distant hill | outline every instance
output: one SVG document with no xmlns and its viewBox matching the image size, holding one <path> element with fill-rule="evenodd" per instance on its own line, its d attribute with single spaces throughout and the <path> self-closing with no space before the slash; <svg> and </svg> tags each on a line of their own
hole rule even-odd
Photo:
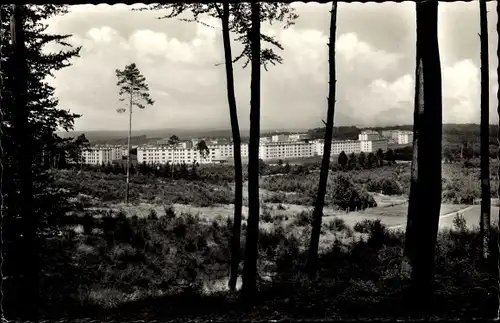
<svg viewBox="0 0 500 323">
<path fill-rule="evenodd" d="M 180 129 L 155 129 L 151 130 L 132 130 L 132 144 L 143 144 L 156 142 L 158 139 L 167 138 L 173 135 L 177 136 L 182 140 L 187 140 L 191 138 L 205 138 L 209 139 L 222 138 L 232 138 L 232 133 L 230 129 L 223 129 L 219 130 L 207 129 L 192 130 Z M 128 131 L 117 131 L 92 130 L 88 131 L 81 131 L 61 132 L 57 133 L 62 137 L 77 137 L 78 135 L 85 134 L 86 138 L 93 144 L 118 144 L 127 142 Z M 303 132 L 307 131 L 304 129 L 282 129 L 278 130 L 263 130 L 262 133 Z M 243 141 L 248 140 L 249 130 L 239 130 Z"/>
<path fill-rule="evenodd" d="M 480 134 L 480 126 L 477 124 L 443 124 L 443 142 L 449 144 L 460 144 L 466 140 L 469 144 L 479 144 Z M 336 127 L 334 129 L 334 139 L 342 140 L 349 139 L 357 139 L 357 135 L 363 130 L 369 129 L 377 131 L 398 129 L 402 130 L 413 131 L 413 125 L 397 125 L 399 126 L 377 127 L 373 127 L 359 128 L 354 126 Z M 490 125 L 489 134 L 490 132 L 490 144 L 497 146 L 498 125 Z M 308 130 L 313 139 L 320 139 L 324 138 L 325 127 L 320 128 L 316 128 Z"/>
<path fill-rule="evenodd" d="M 154 143 L 160 139 L 176 135 L 182 140 L 187 140 L 191 138 L 225 138 L 230 139 L 232 134 L 230 129 L 222 129 L 218 130 L 208 129 L 191 130 L 181 129 L 157 129 L 153 130 L 138 130 L 132 131 L 132 145 Z M 480 129 L 478 124 L 443 124 L 443 140 L 445 143 L 458 144 L 466 141 L 479 144 Z M 83 133 L 92 144 L 125 144 L 127 140 L 128 131 L 75 131 L 73 132 L 62 132 L 58 134 L 63 137 L 75 137 Z M 351 139 L 356 140 L 358 135 L 362 130 L 369 129 L 377 131 L 398 129 L 412 131 L 414 125 L 397 125 L 399 126 L 377 127 L 368 127 L 344 126 L 334 128 L 334 139 L 341 140 Z M 302 129 L 286 129 L 264 130 L 260 131 L 262 136 L 268 136 L 277 133 L 309 133 L 313 139 L 323 139 L 325 127 L 306 130 Z M 497 145 L 498 125 L 490 125 L 490 144 Z M 248 142 L 249 130 L 241 130 L 242 142 Z"/>
</svg>

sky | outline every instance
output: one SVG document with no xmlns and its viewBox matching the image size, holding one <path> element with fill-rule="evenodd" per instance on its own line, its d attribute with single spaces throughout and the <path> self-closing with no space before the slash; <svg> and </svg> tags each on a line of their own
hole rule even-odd
<svg viewBox="0 0 500 323">
<path fill-rule="evenodd" d="M 218 19 L 203 17 L 205 25 L 173 19 L 155 19 L 165 13 L 160 11 L 132 11 L 128 5 L 71 5 L 69 14 L 49 19 L 49 32 L 73 35 L 68 42 L 82 47 L 80 57 L 72 60 L 72 66 L 57 72 L 51 81 L 59 98 L 61 107 L 83 115 L 75 124 L 75 130 L 128 130 L 128 114 L 118 114 L 115 110 L 124 106 L 119 100 L 115 70 L 133 62 L 137 65 L 149 84 L 155 104 L 143 110 L 133 109 L 133 129 L 230 129 L 227 99 L 221 28 Z M 407 2 L 378 4 L 339 4 L 336 44 L 337 87 L 335 125 L 379 126 L 412 124 L 413 112 L 415 56 L 415 3 Z M 331 5 L 291 3 L 299 15 L 294 26 L 285 29 L 283 24 L 262 25 L 263 33 L 275 36 L 285 48 L 278 53 L 283 57 L 283 64 L 262 69 L 261 92 L 261 129 L 304 129 L 323 126 L 321 119 L 326 120 L 328 77 L 328 37 Z M 480 73 L 479 6 L 477 2 L 463 3 L 439 4 L 439 33 L 443 88 L 443 118 L 445 123 L 479 123 Z M 497 19 L 493 1 L 488 6 L 490 56 L 490 123 L 498 122 L 496 111 L 497 102 L 496 51 L 497 38 L 495 27 Z M 250 66 L 243 70 L 241 62 L 234 65 L 236 94 L 240 127 L 248 130 L 250 97 Z M 241 47 L 233 41 L 234 56 Z M 55 45 L 46 47 L 47 51 L 59 50 Z"/>
</svg>

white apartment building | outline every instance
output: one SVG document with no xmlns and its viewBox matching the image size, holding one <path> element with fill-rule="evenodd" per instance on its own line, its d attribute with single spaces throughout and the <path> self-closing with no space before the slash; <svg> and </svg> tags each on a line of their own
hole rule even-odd
<svg viewBox="0 0 500 323">
<path fill-rule="evenodd" d="M 331 156 L 335 156 L 340 154 L 343 150 L 347 154 L 353 153 L 357 154 L 361 151 L 360 146 L 360 141 L 352 140 L 333 140 L 331 150 Z M 324 151 L 324 140 L 314 140 L 315 150 L 315 155 L 322 156 Z"/>
<path fill-rule="evenodd" d="M 191 148 L 183 148 L 177 149 L 166 146 L 142 146 L 137 148 L 137 159 L 138 163 L 155 164 L 162 164 L 171 163 L 178 164 L 183 163 L 190 164 L 195 161 L 199 163 L 211 163 L 216 157 L 215 152 L 211 150 L 209 154 L 203 158 L 198 150 Z"/>
<path fill-rule="evenodd" d="M 394 130 L 382 130 L 381 132 L 381 136 L 388 139 L 392 139 L 393 134 Z"/>
<path fill-rule="evenodd" d="M 288 135 L 288 141 L 298 141 L 310 139 L 310 135 L 308 134 L 290 134 L 292 135 Z"/>
<path fill-rule="evenodd" d="M 378 132 L 370 130 L 365 130 L 367 131 L 362 131 L 358 136 L 358 140 L 361 141 L 365 141 L 378 140 L 380 139 L 380 135 Z"/>
<path fill-rule="evenodd" d="M 387 139 L 379 139 L 377 140 L 373 140 L 359 141 L 360 145 L 360 151 L 363 152 L 368 153 L 372 152 L 374 153 L 378 151 L 380 149 L 385 152 L 388 148 L 388 143 Z"/>
<path fill-rule="evenodd" d="M 343 140 L 339 141 L 332 141 L 332 144 L 331 155 L 338 155 L 343 151 L 347 154 L 356 153 L 354 154 L 359 154 L 361 150 L 360 147 L 360 141 L 352 140 Z"/>
<path fill-rule="evenodd" d="M 168 163 L 179 164 L 191 164 L 195 162 L 202 164 L 217 163 L 226 162 L 233 159 L 233 144 L 229 144 L 207 145 L 209 152 L 207 156 L 202 157 L 200 153 L 195 147 L 181 148 L 176 148 L 174 149 L 168 146 L 142 146 L 137 148 L 137 157 L 138 163 L 155 164 L 164 164 Z M 241 144 L 241 150 L 242 158 L 248 158 L 248 144 Z"/>
<path fill-rule="evenodd" d="M 232 143 L 228 142 L 220 142 L 216 145 L 213 141 L 207 143 L 210 153 L 206 157 L 202 159 L 200 154 L 196 147 L 197 140 L 192 140 L 193 145 L 179 146 L 174 149 L 168 145 L 144 146 L 138 147 L 137 152 L 137 159 L 139 163 L 158 164 L 172 163 L 176 164 L 183 163 L 190 164 L 196 162 L 204 164 L 213 163 L 228 162 L 232 160 L 234 156 L 234 148 Z M 286 135 L 276 135 L 272 137 L 260 137 L 259 158 L 265 160 L 289 159 L 304 158 L 323 155 L 323 140 L 314 140 L 306 142 L 298 139 L 305 138 L 302 134 L 297 134 L 291 138 L 295 140 L 275 141 L 282 138 Z M 332 140 L 332 147 L 331 156 L 339 155 L 343 151 L 347 154 L 365 152 L 376 152 L 378 149 L 387 150 L 387 139 L 381 138 L 378 133 L 366 131 L 359 135 L 359 140 Z M 246 160 L 249 157 L 248 144 L 241 144 L 241 157 Z M 285 137 L 289 140 L 289 135 Z"/>
<path fill-rule="evenodd" d="M 119 146 L 92 146 L 82 151 L 83 164 L 98 165 L 110 163 L 115 160 L 121 160 L 123 156 L 128 156 L 128 151 L 127 147 Z"/>
<path fill-rule="evenodd" d="M 259 148 L 259 158 L 264 160 L 273 159 L 300 158 L 311 157 L 315 155 L 315 149 L 316 147 L 315 143 L 311 143 L 292 141 L 287 141 L 285 142 L 272 142 L 261 144 Z"/>
<path fill-rule="evenodd" d="M 384 138 L 377 138 L 379 139 L 363 140 L 332 140 L 331 156 L 335 156 L 340 154 L 343 150 L 347 154 L 365 152 L 365 153 L 376 152 L 379 148 L 386 152 L 388 145 L 388 140 Z M 324 147 L 324 140 L 315 140 L 313 143 L 315 147 L 315 155 L 322 156 Z M 375 138 L 375 135 L 370 133 L 363 133 L 358 137 L 361 139 L 371 138 Z"/>
<path fill-rule="evenodd" d="M 272 135 L 271 140 L 273 142 L 285 142 L 289 140 L 289 136 L 284 134 L 283 134 Z"/>
<path fill-rule="evenodd" d="M 413 142 L 413 132 L 409 131 L 397 131 L 396 134 L 396 140 L 397 144 L 412 144 Z"/>
</svg>

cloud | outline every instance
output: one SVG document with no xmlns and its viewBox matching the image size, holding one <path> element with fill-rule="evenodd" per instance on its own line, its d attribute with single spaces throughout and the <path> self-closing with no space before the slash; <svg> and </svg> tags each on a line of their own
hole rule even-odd
<svg viewBox="0 0 500 323">
<path fill-rule="evenodd" d="M 162 12 L 134 11 L 124 5 L 72 6 L 70 14 L 50 19 L 50 31 L 65 34 L 72 34 L 71 43 L 82 47 L 81 57 L 73 59 L 73 65 L 57 73 L 53 82 L 62 107 L 84 115 L 76 124 L 76 129 L 125 129 L 127 125 L 126 117 L 116 114 L 115 110 L 123 105 L 118 100 L 115 71 L 134 61 L 146 78 L 156 103 L 153 107 L 134 113 L 133 125 L 135 129 L 169 128 L 229 128 L 225 72 L 220 23 L 217 19 L 204 17 L 203 24 L 188 23 L 174 19 L 157 20 Z M 336 110 L 335 123 L 339 125 L 355 124 L 360 125 L 411 123 L 413 118 L 415 46 L 415 22 L 414 3 L 399 4 L 343 4 L 339 6 L 336 46 Z M 276 50 L 284 58 L 284 63 L 262 72 L 261 128 L 305 128 L 321 126 L 326 114 L 329 76 L 328 59 L 329 5 L 294 3 L 300 16 L 295 26 L 283 30 L 279 24 L 263 24 L 263 30 L 280 41 L 285 50 Z M 439 36 L 443 70 L 444 122 L 477 122 L 479 118 L 479 52 L 477 3 L 455 3 L 440 6 Z M 250 68 L 243 69 L 240 62 L 234 65 L 236 95 L 241 128 L 249 128 Z M 490 45 L 491 69 L 490 105 L 492 121 L 496 120 L 496 96 L 495 47 Z M 490 42 L 496 44 L 495 22 L 490 18 Z M 241 45 L 232 41 L 234 57 L 241 49 Z M 56 46 L 48 46 L 46 50 L 57 50 Z"/>
</svg>

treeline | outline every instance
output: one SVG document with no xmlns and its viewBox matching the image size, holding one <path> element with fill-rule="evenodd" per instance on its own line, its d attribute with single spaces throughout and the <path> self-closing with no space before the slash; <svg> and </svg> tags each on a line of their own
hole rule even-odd
<svg viewBox="0 0 500 323">
<path fill-rule="evenodd" d="M 442 140 L 444 145 L 450 145 L 468 143 L 471 145 L 476 144 L 479 150 L 480 129 L 478 124 L 443 124 L 443 136 Z M 340 140 L 345 140 L 349 139 L 353 140 L 357 139 L 358 135 L 365 128 L 360 128 L 353 126 L 343 126 L 339 127 L 334 127 L 333 138 Z M 369 129 L 374 131 L 395 130 L 413 131 L 413 125 L 398 125 L 400 126 L 377 127 L 370 127 Z M 490 145 L 498 146 L 497 141 L 498 125 L 489 125 L 489 137 Z M 312 139 L 324 139 L 325 126 L 308 130 L 308 134 L 311 135 Z"/>
<path fill-rule="evenodd" d="M 336 169 L 339 167 L 343 170 L 345 170 L 374 169 L 372 168 L 382 167 L 385 165 L 392 165 L 396 163 L 396 154 L 392 149 L 388 149 L 385 153 L 380 149 L 375 153 L 371 152 L 367 154 L 362 152 L 358 154 L 352 153 L 348 155 L 343 151 L 338 155 L 337 161 L 337 165 L 331 165 L 331 169 Z"/>
<path fill-rule="evenodd" d="M 183 179 L 197 181 L 205 181 L 211 183 L 234 182 L 234 168 L 232 165 L 222 164 L 200 165 L 199 163 L 187 164 L 186 163 L 176 164 L 167 163 L 165 164 L 152 164 L 141 163 L 137 164 L 131 164 L 130 171 L 130 175 L 139 175 L 156 177 L 174 180 L 178 180 Z M 270 165 L 260 159 L 259 170 L 259 174 L 263 176 L 279 174 L 306 174 L 314 170 L 320 169 L 318 163 L 308 163 L 297 165 L 291 165 L 288 163 L 278 163 L 278 165 Z M 126 175 L 126 167 L 125 163 L 116 162 L 116 163 L 105 163 L 98 165 L 89 165 L 67 164 L 63 169 L 78 169 L 84 171 L 89 171 L 100 172 L 108 174 L 122 175 Z M 247 170 L 243 169 L 243 179 L 247 181 Z"/>
</svg>

